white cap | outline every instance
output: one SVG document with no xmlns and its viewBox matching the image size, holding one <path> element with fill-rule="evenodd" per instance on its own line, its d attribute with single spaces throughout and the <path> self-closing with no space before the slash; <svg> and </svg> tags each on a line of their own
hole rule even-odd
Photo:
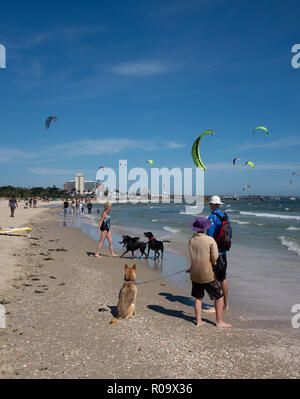
<svg viewBox="0 0 300 399">
<path fill-rule="evenodd" d="M 225 205 L 223 204 L 225 203 L 221 202 L 221 198 L 219 196 L 215 195 L 213 196 L 212 196 L 209 202 L 210 203 L 220 205 Z"/>
</svg>

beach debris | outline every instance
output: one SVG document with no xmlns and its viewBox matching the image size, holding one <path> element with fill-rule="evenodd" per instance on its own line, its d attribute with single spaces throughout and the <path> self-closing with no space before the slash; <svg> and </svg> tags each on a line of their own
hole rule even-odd
<svg viewBox="0 0 300 399">
<path fill-rule="evenodd" d="M 200 134 L 200 135 L 194 142 L 192 148 L 191 154 L 194 162 L 197 167 L 204 170 L 205 172 L 206 168 L 202 161 L 200 156 L 199 147 L 200 141 L 204 135 L 213 135 L 215 134 L 213 130 L 207 130 Z"/>
<path fill-rule="evenodd" d="M 45 128 L 48 129 L 49 129 L 50 125 L 52 121 L 56 122 L 57 121 L 57 117 L 55 116 L 49 116 L 46 120 L 45 124 Z"/>
<path fill-rule="evenodd" d="M 248 165 L 252 168 L 254 168 L 254 163 L 252 161 L 249 161 L 245 162 L 245 165 Z"/>
<path fill-rule="evenodd" d="M 7 315 L 6 309 L 4 305 L 0 305 L 0 328 L 6 328 L 6 313 Z"/>
<path fill-rule="evenodd" d="M 234 164 L 235 166 L 237 161 L 239 161 L 243 160 L 239 157 L 235 158 L 233 160 L 233 166 Z"/>
<path fill-rule="evenodd" d="M 266 132 L 268 136 L 269 134 L 268 129 L 266 127 L 262 126 L 257 126 L 254 130 L 252 134 L 254 135 L 257 130 L 262 130 Z"/>
<path fill-rule="evenodd" d="M 100 304 L 98 311 L 99 312 L 111 311 L 110 310 L 110 308 L 105 304 Z"/>
</svg>

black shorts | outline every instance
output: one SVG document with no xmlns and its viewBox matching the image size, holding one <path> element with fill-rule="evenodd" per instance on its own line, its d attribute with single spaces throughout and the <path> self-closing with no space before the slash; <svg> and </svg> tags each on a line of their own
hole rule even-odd
<svg viewBox="0 0 300 399">
<path fill-rule="evenodd" d="M 204 292 L 205 290 L 208 294 L 211 300 L 215 300 L 223 297 L 223 292 L 220 283 L 216 280 L 211 281 L 213 282 L 207 283 L 196 283 L 192 282 L 192 290 L 191 294 L 194 298 L 198 299 L 202 299 L 204 296 Z"/>
<path fill-rule="evenodd" d="M 101 231 L 105 231 L 109 232 L 110 229 L 107 227 L 102 227 L 101 225 L 100 229 Z"/>
<path fill-rule="evenodd" d="M 213 270 L 215 275 L 216 280 L 217 280 L 220 282 L 224 282 L 222 281 L 226 280 L 227 264 L 227 259 L 226 254 L 219 254 L 219 256 L 216 265 L 213 266 Z"/>
</svg>

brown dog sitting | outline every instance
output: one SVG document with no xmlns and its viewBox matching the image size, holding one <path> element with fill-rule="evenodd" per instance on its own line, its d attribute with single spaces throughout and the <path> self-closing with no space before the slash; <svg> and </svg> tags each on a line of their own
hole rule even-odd
<svg viewBox="0 0 300 399">
<path fill-rule="evenodd" d="M 119 300 L 116 312 L 116 317 L 111 318 L 110 324 L 116 323 L 118 319 L 127 319 L 135 316 L 136 308 L 135 310 L 136 305 L 136 301 L 137 289 L 135 281 L 136 277 L 136 264 L 131 269 L 126 263 L 125 268 L 125 275 L 124 279 L 125 281 L 120 291 L 119 296 Z"/>
</svg>

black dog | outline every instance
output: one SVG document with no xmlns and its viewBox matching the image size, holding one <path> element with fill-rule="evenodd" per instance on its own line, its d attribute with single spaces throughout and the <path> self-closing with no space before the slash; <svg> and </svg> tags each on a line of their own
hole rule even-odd
<svg viewBox="0 0 300 399">
<path fill-rule="evenodd" d="M 141 254 L 141 258 L 145 253 L 147 243 L 143 242 L 139 242 L 139 237 L 131 237 L 127 235 L 122 235 L 123 241 L 120 242 L 120 244 L 123 244 L 123 247 L 126 247 L 126 251 L 120 256 L 122 257 L 128 252 L 132 251 L 132 260 L 134 257 L 134 253 L 136 250 L 140 250 Z"/>
<path fill-rule="evenodd" d="M 159 259 L 159 252 L 157 251 L 161 251 L 161 258 L 163 258 L 164 245 L 162 244 L 165 242 L 171 242 L 167 240 L 161 241 L 156 240 L 151 232 L 146 232 L 145 231 L 144 236 L 148 238 L 148 244 L 147 242 L 148 248 L 148 252 L 147 257 L 149 257 L 149 255 L 150 249 L 154 251 L 155 253 L 154 261 L 155 260 L 157 256 Z"/>
</svg>

